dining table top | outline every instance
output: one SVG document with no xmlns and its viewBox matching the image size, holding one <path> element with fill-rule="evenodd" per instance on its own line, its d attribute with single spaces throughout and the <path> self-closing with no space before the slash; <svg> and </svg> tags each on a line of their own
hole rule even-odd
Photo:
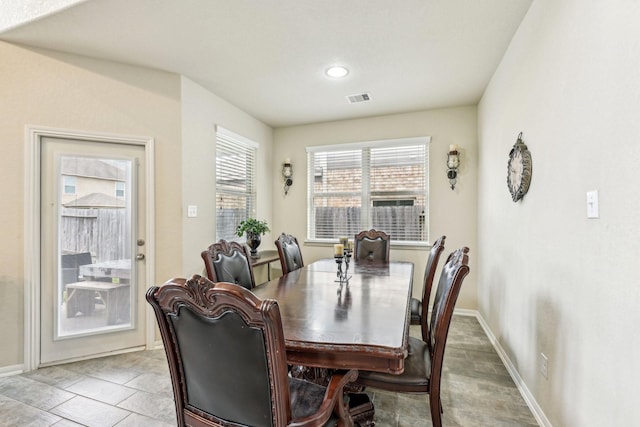
<svg viewBox="0 0 640 427">
<path fill-rule="evenodd" d="M 271 298 L 277 300 L 282 318 L 288 362 L 307 366 L 338 369 L 359 369 L 401 374 L 407 352 L 413 272 L 413 264 L 409 262 L 365 263 L 351 263 L 347 271 L 349 278 L 348 283 L 339 283 L 337 275 L 337 263 L 333 258 L 315 262 L 258 286 L 251 290 L 261 299 Z"/>
</svg>

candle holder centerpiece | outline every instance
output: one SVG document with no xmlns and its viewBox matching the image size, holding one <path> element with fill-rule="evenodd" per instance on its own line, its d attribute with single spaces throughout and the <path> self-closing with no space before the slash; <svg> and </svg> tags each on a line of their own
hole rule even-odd
<svg viewBox="0 0 640 427">
<path fill-rule="evenodd" d="M 340 237 L 340 243 L 334 245 L 334 256 L 337 266 L 337 279 L 335 282 L 339 283 L 339 292 L 345 283 L 348 287 L 349 282 L 348 282 L 351 277 L 348 272 L 353 250 L 353 244 L 345 237 Z"/>
</svg>

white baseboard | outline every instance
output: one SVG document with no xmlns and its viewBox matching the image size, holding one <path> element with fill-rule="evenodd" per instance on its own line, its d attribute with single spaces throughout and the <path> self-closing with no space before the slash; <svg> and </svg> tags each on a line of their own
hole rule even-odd
<svg viewBox="0 0 640 427">
<path fill-rule="evenodd" d="M 540 426 L 545 427 L 552 427 L 550 422 L 532 394 L 516 368 L 504 350 L 484 319 L 479 312 L 472 310 L 459 310 L 466 312 L 474 312 L 474 314 L 467 314 L 459 313 L 457 309 L 454 313 L 465 315 L 474 315 L 477 319 L 482 327 L 494 348 L 498 354 L 529 408 Z"/>
<path fill-rule="evenodd" d="M 24 367 L 23 363 L 18 365 L 14 365 L 10 366 L 0 367 L 0 377 L 5 377 L 20 374 L 24 372 Z"/>
<path fill-rule="evenodd" d="M 454 315 L 469 316 L 478 318 L 480 316 L 479 315 L 478 311 L 469 309 L 454 309 Z"/>
</svg>

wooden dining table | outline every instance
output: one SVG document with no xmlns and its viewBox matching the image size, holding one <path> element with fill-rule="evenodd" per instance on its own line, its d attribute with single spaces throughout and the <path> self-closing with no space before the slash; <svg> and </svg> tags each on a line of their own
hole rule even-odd
<svg viewBox="0 0 640 427">
<path fill-rule="evenodd" d="M 401 262 L 350 264 L 347 272 L 349 280 L 340 284 L 337 280 L 337 262 L 333 259 L 320 260 L 260 285 L 251 290 L 261 299 L 270 298 L 278 300 L 283 326 L 288 363 L 312 367 L 334 369 L 352 369 L 376 371 L 398 374 L 403 372 L 409 333 L 410 300 L 412 291 L 413 263 Z"/>
</svg>

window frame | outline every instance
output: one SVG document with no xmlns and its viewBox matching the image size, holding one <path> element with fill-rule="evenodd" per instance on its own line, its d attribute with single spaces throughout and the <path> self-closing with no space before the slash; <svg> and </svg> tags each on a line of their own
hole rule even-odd
<svg viewBox="0 0 640 427">
<path fill-rule="evenodd" d="M 229 130 L 216 124 L 215 130 L 216 152 L 215 179 L 215 202 L 216 220 L 215 237 L 216 241 L 223 239 L 230 241 L 244 242 L 245 237 L 235 236 L 235 232 L 230 236 L 223 236 L 219 235 L 220 225 L 218 224 L 219 194 L 221 190 L 218 179 L 219 166 L 218 162 L 219 156 L 219 152 L 222 148 L 221 145 L 232 146 L 248 154 L 251 154 L 251 175 L 247 186 L 247 190 L 243 192 L 227 191 L 223 193 L 245 198 L 245 212 L 244 216 L 238 219 L 237 224 L 233 225 L 233 231 L 238 226 L 240 221 L 244 219 L 256 217 L 257 205 L 257 165 L 259 144 L 252 140 Z"/>
<path fill-rule="evenodd" d="M 392 233 L 392 246 L 419 247 L 429 246 L 429 177 L 430 173 L 429 164 L 429 147 L 431 140 L 431 136 L 420 136 L 418 137 L 400 138 L 339 144 L 312 146 L 306 147 L 307 157 L 307 226 L 305 243 L 318 244 L 335 243 L 336 238 L 316 238 L 312 232 L 315 228 L 314 189 L 315 178 L 323 175 L 326 171 L 319 171 L 315 166 L 313 159 L 315 153 L 321 153 L 359 150 L 363 151 L 367 150 L 368 154 L 364 155 L 361 153 L 361 158 L 367 160 L 360 165 L 362 173 L 362 182 L 359 194 L 361 201 L 361 229 L 370 229 L 372 220 L 369 210 L 374 200 L 388 200 L 390 197 L 381 197 L 372 193 L 370 179 L 370 167 L 372 163 L 370 149 L 383 148 L 403 147 L 421 145 L 425 147 L 424 160 L 424 167 L 425 173 L 424 180 L 425 198 L 424 227 L 423 240 L 401 240 L 393 239 Z M 391 198 L 407 199 L 412 197 L 410 195 L 397 194 Z M 328 196 L 332 193 L 321 193 Z"/>
</svg>

